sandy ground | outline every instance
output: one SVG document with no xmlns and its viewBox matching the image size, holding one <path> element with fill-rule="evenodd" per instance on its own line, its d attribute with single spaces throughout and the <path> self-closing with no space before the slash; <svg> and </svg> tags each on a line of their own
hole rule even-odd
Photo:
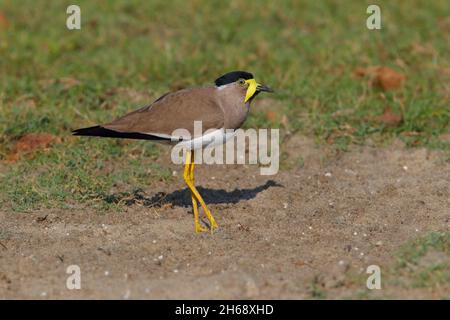
<svg viewBox="0 0 450 320">
<path fill-rule="evenodd" d="M 292 137 L 287 158 L 288 168 L 273 176 L 260 176 L 257 166 L 198 166 L 195 172 L 198 188 L 218 221 L 220 228 L 215 234 L 194 234 L 189 195 L 182 181 L 181 167 L 173 166 L 179 177 L 174 184 L 154 182 L 141 194 L 132 199 L 124 212 L 98 213 L 91 209 L 47 210 L 30 213 L 0 212 L 0 298 L 129 298 L 133 299 L 186 298 L 191 299 L 228 298 L 358 298 L 367 293 L 365 271 L 368 265 L 375 264 L 381 267 L 382 273 L 394 264 L 394 255 L 402 244 L 434 230 L 448 230 L 450 225 L 450 195 L 449 188 L 450 166 L 437 154 L 421 149 L 404 149 L 399 142 L 385 149 L 363 147 L 339 154 L 315 147 L 311 141 L 303 137 Z M 393 287 L 385 284 L 373 297 L 416 298 L 436 298 L 442 296 L 442 291 Z M 81 290 L 66 289 L 66 267 L 77 264 L 81 271 Z"/>
</svg>

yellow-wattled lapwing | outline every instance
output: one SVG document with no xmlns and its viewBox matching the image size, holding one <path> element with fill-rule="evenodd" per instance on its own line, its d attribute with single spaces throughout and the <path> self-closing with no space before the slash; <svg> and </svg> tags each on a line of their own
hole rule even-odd
<svg viewBox="0 0 450 320">
<path fill-rule="evenodd" d="M 252 74 L 244 71 L 235 71 L 226 74 L 215 80 L 215 86 L 200 87 L 185 89 L 165 94 L 149 105 L 128 114 L 108 124 L 73 130 L 74 135 L 166 141 L 184 144 L 187 149 L 184 172 L 184 179 L 191 192 L 195 228 L 196 232 L 208 231 L 199 222 L 198 202 L 200 203 L 209 222 L 211 232 L 218 227 L 216 222 L 194 184 L 194 168 L 195 150 L 208 146 L 213 141 L 226 141 L 229 137 L 230 129 L 235 130 L 241 127 L 247 117 L 251 101 L 261 92 L 273 92 L 270 88 L 256 82 Z M 211 133 L 194 137 L 194 121 L 201 121 L 203 130 Z M 185 135 L 173 135 L 174 130 L 184 129 Z"/>
</svg>

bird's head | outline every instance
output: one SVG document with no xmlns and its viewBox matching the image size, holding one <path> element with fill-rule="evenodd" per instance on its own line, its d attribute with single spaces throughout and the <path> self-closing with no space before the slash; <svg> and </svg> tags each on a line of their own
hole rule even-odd
<svg viewBox="0 0 450 320">
<path fill-rule="evenodd" d="M 231 84 L 237 86 L 243 93 L 245 97 L 244 99 L 244 103 L 249 102 L 261 92 L 273 92 L 272 89 L 264 85 L 257 83 L 252 74 L 248 72 L 242 71 L 234 71 L 225 74 L 215 80 L 215 85 L 218 87 L 226 86 Z"/>
</svg>

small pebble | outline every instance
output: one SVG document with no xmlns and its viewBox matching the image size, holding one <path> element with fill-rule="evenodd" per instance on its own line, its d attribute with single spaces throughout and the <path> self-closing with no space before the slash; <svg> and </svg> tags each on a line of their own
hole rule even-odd
<svg viewBox="0 0 450 320">
<path fill-rule="evenodd" d="M 348 169 L 343 170 L 348 174 L 354 175 L 358 175 L 357 174 L 355 171 Z"/>
<path fill-rule="evenodd" d="M 329 172 L 328 172 L 326 173 L 325 174 L 326 177 L 330 177 L 333 175 Z"/>
</svg>

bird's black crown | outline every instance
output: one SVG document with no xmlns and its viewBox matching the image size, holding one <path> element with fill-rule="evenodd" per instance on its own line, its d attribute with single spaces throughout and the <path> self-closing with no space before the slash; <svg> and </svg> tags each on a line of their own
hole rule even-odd
<svg viewBox="0 0 450 320">
<path fill-rule="evenodd" d="M 234 71 L 225 74 L 215 80 L 215 85 L 218 86 L 224 85 L 235 82 L 242 78 L 246 80 L 251 79 L 254 77 L 251 73 L 243 71 Z"/>
</svg>

